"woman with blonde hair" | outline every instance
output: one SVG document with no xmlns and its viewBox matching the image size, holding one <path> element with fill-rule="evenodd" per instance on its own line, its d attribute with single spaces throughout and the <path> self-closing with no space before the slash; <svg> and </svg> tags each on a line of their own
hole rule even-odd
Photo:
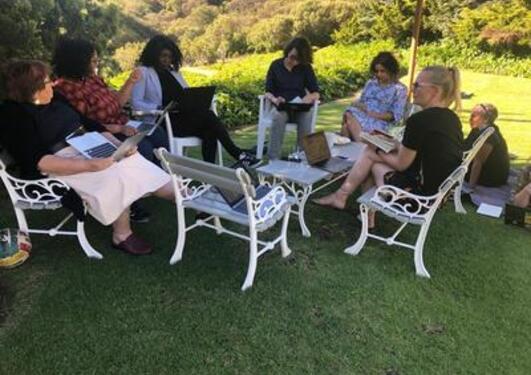
<svg viewBox="0 0 531 375">
<path fill-rule="evenodd" d="M 344 209 L 348 197 L 360 186 L 367 189 L 374 185 L 390 184 L 421 195 L 431 195 L 436 193 L 440 184 L 460 163 L 462 158 L 463 140 L 462 126 L 458 116 L 448 108 L 453 102 L 460 108 L 460 77 L 458 69 L 439 66 L 431 66 L 423 69 L 418 75 L 413 87 L 414 102 L 423 109 L 408 118 L 402 143 L 397 145 L 396 151 L 386 153 L 368 146 L 354 165 L 341 187 L 335 192 L 314 201 L 315 203 L 340 209 Z M 374 227 L 374 220 L 372 216 L 369 225 Z"/>
<path fill-rule="evenodd" d="M 489 187 L 498 187 L 506 184 L 509 174 L 510 163 L 507 145 L 495 121 L 498 116 L 498 111 L 496 107 L 489 103 L 483 103 L 475 106 L 472 110 L 470 117 L 470 121 L 471 131 L 465 141 L 465 149 L 470 149 L 478 137 L 490 127 L 494 128 L 494 132 L 480 149 L 471 164 L 470 170 L 466 178 L 470 189 L 474 189 L 478 185 Z"/>
</svg>

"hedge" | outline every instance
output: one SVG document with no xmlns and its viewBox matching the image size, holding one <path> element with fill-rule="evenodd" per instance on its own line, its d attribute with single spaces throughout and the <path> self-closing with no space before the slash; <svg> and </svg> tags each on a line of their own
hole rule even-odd
<svg viewBox="0 0 531 375">
<path fill-rule="evenodd" d="M 214 64 L 203 68 L 212 72 L 212 74 L 203 74 L 197 73 L 201 69 L 183 68 L 183 75 L 192 86 L 217 85 L 218 110 L 222 119 L 228 127 L 232 127 L 256 123 L 258 114 L 258 96 L 264 92 L 265 75 L 271 62 L 282 55 L 279 53 L 255 54 Z M 316 51 L 314 55 L 314 66 L 321 90 L 322 101 L 328 101 L 348 96 L 360 89 L 369 77 L 368 66 L 373 56 L 384 50 L 392 50 L 402 63 L 404 75 L 407 70 L 406 64 L 409 51 L 404 48 L 396 48 L 392 41 L 376 41 L 368 43 L 361 43 L 353 45 L 333 45 Z M 531 58 L 518 58 L 510 56 L 497 57 L 491 54 L 482 53 L 467 47 L 444 42 L 435 44 L 423 45 L 419 48 L 419 63 L 424 66 L 433 64 L 454 65 L 462 69 L 469 69 L 480 72 L 526 77 L 531 77 Z M 110 80 L 111 85 L 119 86 L 128 75 L 124 73 Z"/>
</svg>

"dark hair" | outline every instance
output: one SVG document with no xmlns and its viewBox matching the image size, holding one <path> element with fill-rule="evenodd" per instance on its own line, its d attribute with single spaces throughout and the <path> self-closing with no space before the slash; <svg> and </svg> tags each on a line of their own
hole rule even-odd
<svg viewBox="0 0 531 375">
<path fill-rule="evenodd" d="M 397 79 L 399 72 L 400 68 L 398 62 L 391 52 L 384 51 L 377 54 L 373 59 L 370 64 L 370 69 L 371 73 L 374 73 L 376 69 L 376 65 L 380 65 L 386 69 L 389 73 L 393 79 Z"/>
<path fill-rule="evenodd" d="M 151 38 L 145 46 L 139 59 L 141 64 L 148 67 L 157 67 L 160 65 L 159 58 L 162 51 L 166 49 L 172 52 L 172 64 L 174 69 L 178 71 L 182 65 L 183 56 L 176 43 L 167 36 L 159 34 Z"/>
<path fill-rule="evenodd" d="M 57 77 L 63 77 L 71 79 L 81 79 L 90 75 L 90 61 L 96 51 L 95 45 L 85 39 L 75 39 L 61 38 L 56 45 L 52 61 L 54 72 Z"/>
<path fill-rule="evenodd" d="M 7 63 L 2 70 L 2 80 L 7 98 L 19 102 L 26 102 L 31 103 L 36 92 L 45 88 L 45 77 L 49 74 L 50 70 L 49 66 L 44 62 L 36 60 L 12 60 Z"/>
<path fill-rule="evenodd" d="M 308 65 L 313 63 L 313 52 L 309 42 L 307 38 L 301 37 L 296 37 L 287 44 L 284 49 L 284 57 L 287 57 L 290 51 L 294 49 L 297 51 L 299 63 Z"/>
</svg>

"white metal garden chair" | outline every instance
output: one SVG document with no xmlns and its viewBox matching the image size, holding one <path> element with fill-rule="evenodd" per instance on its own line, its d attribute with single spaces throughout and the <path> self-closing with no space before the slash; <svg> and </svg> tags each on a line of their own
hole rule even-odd
<svg viewBox="0 0 531 375">
<path fill-rule="evenodd" d="M 0 159 L 0 177 L 7 191 L 13 207 L 18 225 L 20 230 L 29 234 L 45 234 L 52 237 L 59 235 L 76 236 L 80 244 L 82 249 L 89 258 L 101 259 L 104 257 L 90 245 L 86 237 L 84 226 L 84 222 L 77 220 L 75 231 L 62 230 L 63 226 L 74 216 L 73 213 L 68 214 L 64 219 L 55 226 L 50 228 L 29 228 L 27 220 L 24 211 L 29 210 L 54 210 L 62 207 L 61 200 L 62 192 L 70 189 L 63 181 L 53 178 L 46 178 L 35 180 L 25 180 L 14 177 L 7 172 L 5 163 Z"/>
<path fill-rule="evenodd" d="M 184 137 L 178 137 L 174 136 L 170 117 L 167 112 L 165 115 L 165 126 L 168 137 L 168 141 L 171 153 L 177 155 L 182 156 L 186 156 L 186 149 L 192 147 L 200 147 L 203 141 L 199 138 L 194 136 Z M 133 116 L 141 117 L 146 116 L 157 116 L 161 114 L 163 110 L 148 110 L 144 111 L 140 110 L 132 112 Z M 219 165 L 223 165 L 223 157 L 222 153 L 223 149 L 219 141 L 217 143 L 217 161 Z M 217 116 L 217 109 L 215 97 L 214 96 L 211 107 L 211 109 Z"/>
<path fill-rule="evenodd" d="M 257 145 L 256 158 L 262 159 L 267 130 L 272 126 L 271 111 L 273 107 L 271 101 L 266 98 L 265 95 L 259 95 L 259 109 L 257 133 Z M 315 101 L 312 110 L 311 133 L 315 132 L 315 130 L 319 101 Z M 297 131 L 297 123 L 286 123 L 286 131 Z"/>
<path fill-rule="evenodd" d="M 241 289 L 246 290 L 252 286 L 259 257 L 280 244 L 281 253 L 283 257 L 289 256 L 291 252 L 287 243 L 287 232 L 291 207 L 294 202 L 281 186 L 270 187 L 269 191 L 262 198 L 257 198 L 255 188 L 249 175 L 241 167 L 236 170 L 195 159 L 173 155 L 169 153 L 164 149 L 159 149 L 155 151 L 164 168 L 171 174 L 176 198 L 176 209 L 178 228 L 178 235 L 174 251 L 169 264 L 175 264 L 181 260 L 186 240 L 187 232 L 198 227 L 203 227 L 214 229 L 219 235 L 224 233 L 249 242 L 249 260 L 247 274 Z M 232 193 L 243 195 L 246 211 L 236 210 L 227 203 L 220 194 L 217 188 L 223 189 Z M 268 240 L 259 239 L 259 233 L 271 228 L 282 219 L 282 226 L 279 234 L 276 238 Z M 206 213 L 208 217 L 204 219 L 197 219 L 190 225 L 186 226 L 185 208 Z M 248 235 L 230 230 L 221 224 L 221 219 L 235 223 L 248 229 Z"/>
<path fill-rule="evenodd" d="M 475 141 L 471 148 L 464 152 L 462 165 L 468 169 L 471 163 L 479 151 L 486 141 L 495 131 L 494 127 L 490 127 L 481 133 L 481 134 Z M 461 199 L 462 189 L 464 181 L 464 175 L 458 183 L 455 188 L 453 192 L 453 197 L 455 210 L 457 213 L 466 214 L 466 211 L 462 204 Z"/>
<path fill-rule="evenodd" d="M 371 189 L 365 193 L 359 198 L 362 227 L 360 236 L 355 244 L 345 249 L 345 253 L 356 256 L 362 249 L 366 242 L 367 238 L 371 238 L 382 241 L 388 245 L 396 245 L 414 250 L 414 263 L 417 276 L 430 277 L 423 260 L 423 247 L 433 218 L 438 208 L 445 197 L 455 185 L 462 181 L 467 171 L 466 165 L 460 165 L 440 186 L 437 194 L 426 196 L 416 195 L 391 185 L 386 185 Z M 369 232 L 368 219 L 369 210 L 380 212 L 402 223 L 395 233 L 388 237 L 383 237 Z M 397 237 L 408 224 L 421 226 L 414 245 L 398 241 Z"/>
</svg>

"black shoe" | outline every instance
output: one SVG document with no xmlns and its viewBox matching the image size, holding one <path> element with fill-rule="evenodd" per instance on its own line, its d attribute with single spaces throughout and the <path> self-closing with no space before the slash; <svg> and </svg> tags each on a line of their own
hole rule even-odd
<svg viewBox="0 0 531 375">
<path fill-rule="evenodd" d="M 261 160 L 256 158 L 255 156 L 248 152 L 242 152 L 239 157 L 239 161 L 244 165 L 247 167 L 254 167 L 261 163 Z"/>
<path fill-rule="evenodd" d="M 149 222 L 150 218 L 150 213 L 146 210 L 139 204 L 136 202 L 131 205 L 130 214 L 130 221 L 137 223 L 145 223 Z"/>
</svg>

